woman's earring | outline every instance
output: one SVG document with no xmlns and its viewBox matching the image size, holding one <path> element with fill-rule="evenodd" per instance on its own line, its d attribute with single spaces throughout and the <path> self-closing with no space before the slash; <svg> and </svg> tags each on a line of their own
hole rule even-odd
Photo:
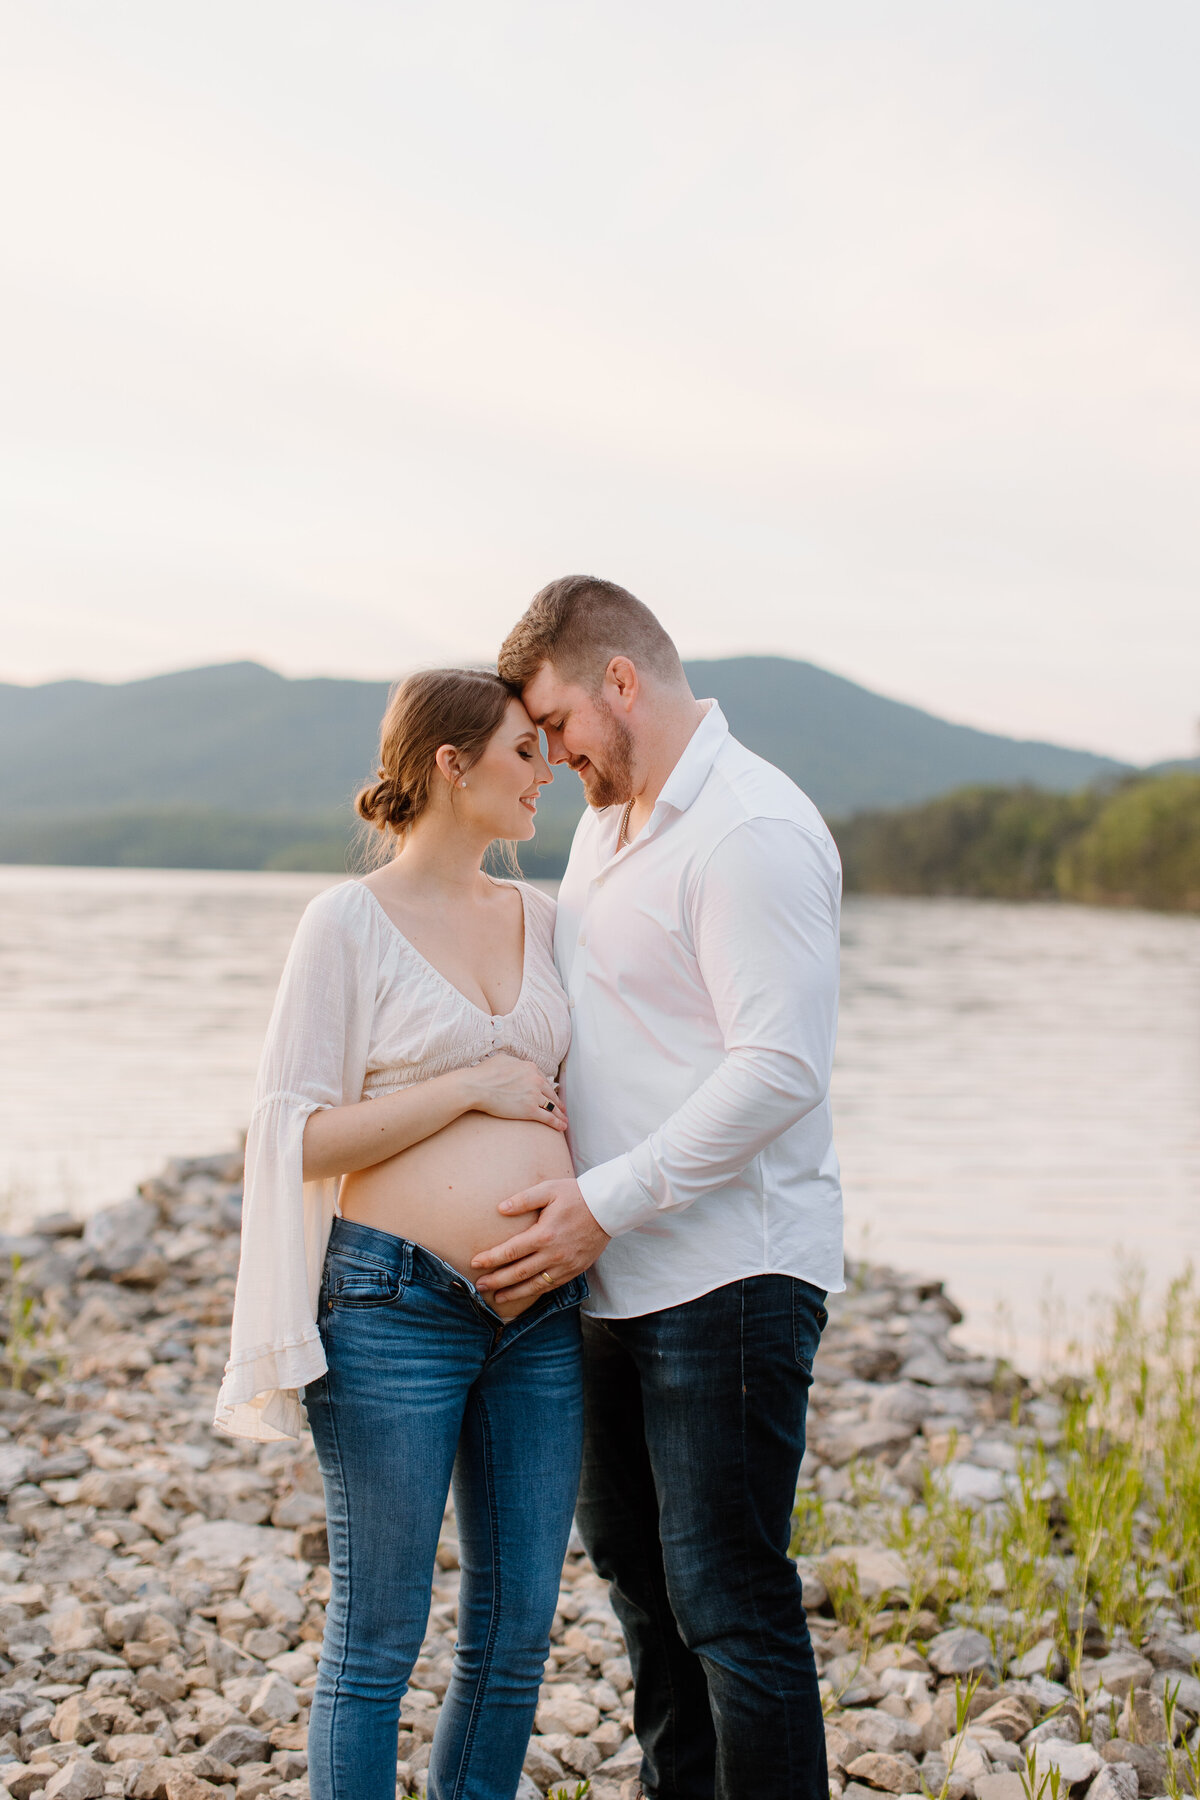
<svg viewBox="0 0 1200 1800">
<path fill-rule="evenodd" d="M 464 788 L 468 785 L 465 777 L 460 779 L 459 784 L 460 787 Z"/>
</svg>

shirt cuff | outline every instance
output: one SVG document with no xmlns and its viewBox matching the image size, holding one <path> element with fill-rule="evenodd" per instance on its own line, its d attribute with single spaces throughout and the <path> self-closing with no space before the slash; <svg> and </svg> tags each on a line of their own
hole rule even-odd
<svg viewBox="0 0 1200 1800">
<path fill-rule="evenodd" d="M 577 1183 L 587 1206 L 603 1230 L 612 1238 L 648 1222 L 658 1214 L 658 1207 L 634 1174 L 630 1154 L 624 1154 L 585 1172 L 577 1177 Z"/>
</svg>

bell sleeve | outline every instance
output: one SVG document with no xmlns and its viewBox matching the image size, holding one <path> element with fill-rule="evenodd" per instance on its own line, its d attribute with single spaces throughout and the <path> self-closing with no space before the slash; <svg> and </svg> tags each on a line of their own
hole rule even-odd
<svg viewBox="0 0 1200 1800">
<path fill-rule="evenodd" d="M 233 1315 L 231 1350 L 217 1404 L 214 1427 L 229 1435 L 267 1441 L 300 1436 L 306 1425 L 297 1390 L 321 1377 L 327 1366 L 315 1319 L 323 1262 L 337 1201 L 338 1180 L 302 1181 L 302 1140 L 307 1119 L 314 1111 L 361 1100 L 375 1004 L 374 934 L 349 882 L 316 897 L 302 917 L 283 972 L 262 1055 L 247 1138 L 240 1260 Z"/>
</svg>

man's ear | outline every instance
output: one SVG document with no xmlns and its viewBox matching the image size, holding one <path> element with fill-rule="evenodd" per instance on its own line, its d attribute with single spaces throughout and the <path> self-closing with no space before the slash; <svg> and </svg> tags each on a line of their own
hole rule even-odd
<svg viewBox="0 0 1200 1800">
<path fill-rule="evenodd" d="M 636 700 L 640 687 L 637 671 L 631 659 L 618 655 L 611 660 L 605 672 L 604 685 L 609 689 L 610 705 L 629 713 Z"/>
</svg>

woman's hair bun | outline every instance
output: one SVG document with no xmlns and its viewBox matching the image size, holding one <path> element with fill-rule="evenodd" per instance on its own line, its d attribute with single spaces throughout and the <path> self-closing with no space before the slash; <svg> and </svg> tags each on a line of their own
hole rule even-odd
<svg viewBox="0 0 1200 1800">
<path fill-rule="evenodd" d="M 355 807 L 359 816 L 377 829 L 384 831 L 401 832 L 411 823 L 415 810 L 413 798 L 410 793 L 400 790 L 381 767 L 377 782 L 363 788 L 356 797 Z"/>
</svg>

